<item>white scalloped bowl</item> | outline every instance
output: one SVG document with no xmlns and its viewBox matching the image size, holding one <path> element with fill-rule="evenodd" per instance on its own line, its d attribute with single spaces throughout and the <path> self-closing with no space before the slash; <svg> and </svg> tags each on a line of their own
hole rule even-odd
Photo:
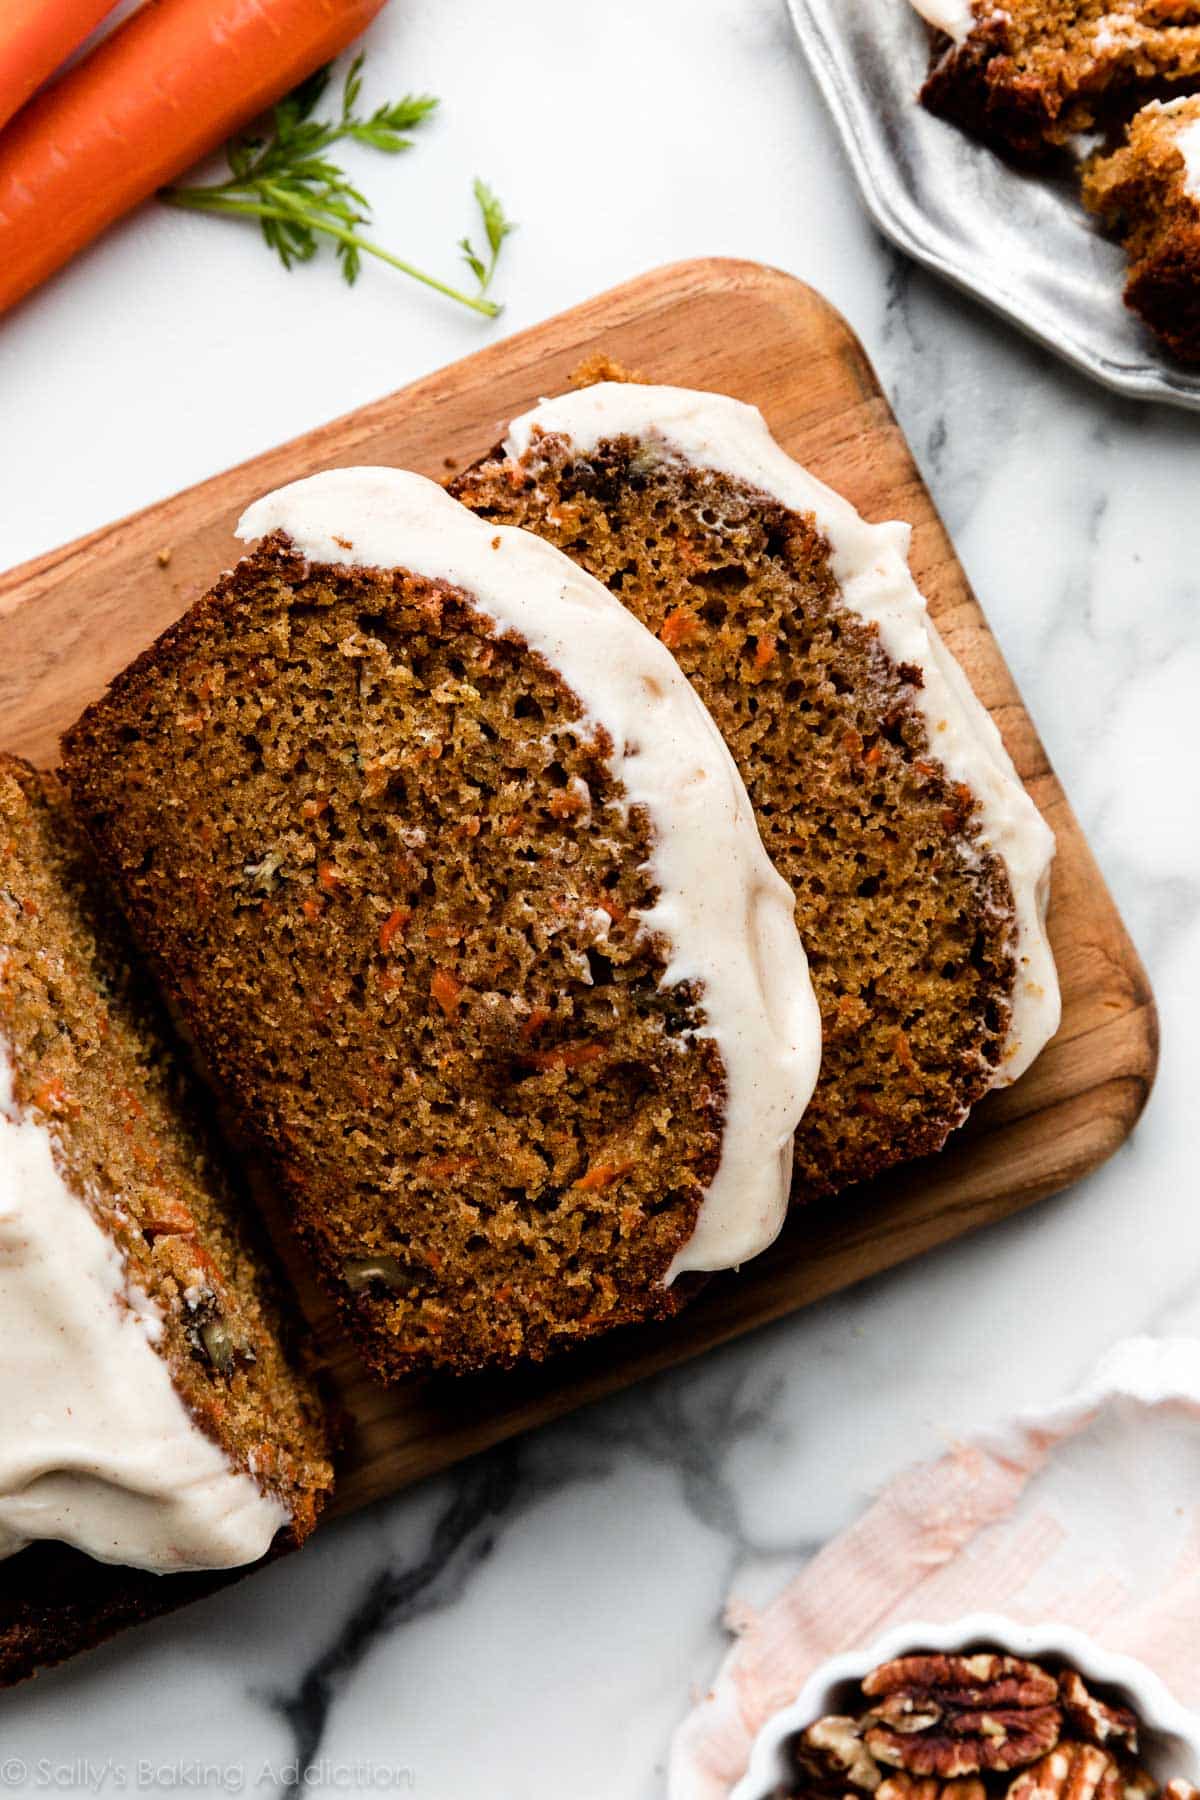
<svg viewBox="0 0 1200 1800">
<path fill-rule="evenodd" d="M 1200 1718 L 1176 1701 L 1160 1678 L 1141 1661 L 1107 1650 L 1076 1629 L 1057 1624 L 1020 1625 L 999 1615 L 979 1613 L 940 1626 L 911 1622 L 890 1629 L 867 1647 L 832 1658 L 813 1673 L 794 1702 L 771 1717 L 755 1738 L 747 1771 L 730 1796 L 730 1800 L 769 1800 L 777 1785 L 789 1776 L 784 1746 L 793 1735 L 822 1716 L 847 1710 L 847 1688 L 856 1686 L 875 1667 L 899 1655 L 921 1650 L 960 1652 L 996 1648 L 1026 1658 L 1044 1657 L 1076 1667 L 1084 1677 L 1113 1690 L 1136 1711 L 1144 1727 L 1140 1758 L 1158 1781 L 1179 1777 L 1200 1786 Z"/>
</svg>

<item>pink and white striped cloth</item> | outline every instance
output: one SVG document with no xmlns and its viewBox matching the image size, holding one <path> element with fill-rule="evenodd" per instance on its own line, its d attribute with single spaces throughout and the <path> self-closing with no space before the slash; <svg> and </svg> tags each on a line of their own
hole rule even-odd
<svg viewBox="0 0 1200 1800">
<path fill-rule="evenodd" d="M 821 1550 L 779 1596 L 760 1612 L 730 1600 L 725 1617 L 736 1638 L 710 1691 L 685 1720 L 673 1740 L 669 1800 L 725 1800 L 746 1769 L 751 1742 L 770 1715 L 794 1700 L 812 1670 L 835 1654 L 867 1644 L 884 1630 L 908 1619 L 937 1623 L 979 1611 L 995 1611 L 1021 1622 L 1056 1620 L 1084 1631 L 1105 1647 L 1138 1657 L 1157 1672 L 1183 1704 L 1200 1707 L 1200 1340 L 1126 1340 L 1105 1357 L 1086 1387 L 1051 1409 L 1028 1415 L 894 1479 L 858 1521 Z"/>
</svg>

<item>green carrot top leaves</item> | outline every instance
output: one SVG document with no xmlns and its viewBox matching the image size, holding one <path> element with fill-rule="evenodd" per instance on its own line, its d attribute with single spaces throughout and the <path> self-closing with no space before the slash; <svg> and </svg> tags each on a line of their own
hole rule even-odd
<svg viewBox="0 0 1200 1800">
<path fill-rule="evenodd" d="M 458 244 L 464 259 L 477 281 L 481 295 L 486 293 L 493 278 L 504 241 L 516 228 L 515 224 L 507 219 L 500 200 L 478 176 L 473 185 L 474 196 L 479 209 L 489 252 L 486 262 L 474 249 L 469 238 L 463 237 Z"/>
<path fill-rule="evenodd" d="M 343 85 L 340 117 L 331 121 L 314 120 L 312 115 L 330 86 L 331 70 L 323 67 L 274 107 L 270 137 L 248 134 L 233 140 L 226 150 L 232 173 L 244 175 L 247 159 L 267 167 L 306 162 L 339 141 L 348 139 L 391 154 L 411 148 L 412 138 L 406 135 L 416 129 L 435 111 L 439 103 L 435 97 L 406 95 L 401 101 L 382 104 L 370 117 L 360 118 L 355 110 L 361 91 L 365 53 L 360 53 L 349 66 Z"/>
<path fill-rule="evenodd" d="M 340 114 L 328 120 L 313 117 L 330 86 L 330 69 L 321 69 L 274 107 L 266 125 L 233 138 L 226 148 L 230 177 L 208 185 L 164 189 L 160 197 L 178 207 L 259 219 L 265 240 L 287 268 L 315 257 L 321 237 L 333 241 L 344 278 L 352 285 L 360 273 L 362 254 L 369 254 L 476 312 L 494 318 L 502 308 L 487 296 L 505 238 L 515 229 L 492 190 L 478 178 L 473 189 L 489 254 L 477 254 L 466 237 L 458 245 L 476 282 L 476 291 L 469 294 L 413 266 L 364 236 L 359 228 L 370 224 L 369 202 L 326 153 L 336 144 L 347 140 L 393 156 L 411 147 L 414 133 L 435 111 L 439 102 L 429 95 L 407 95 L 364 116 L 358 113 L 364 57 L 361 53 L 351 63 L 342 86 Z"/>
</svg>

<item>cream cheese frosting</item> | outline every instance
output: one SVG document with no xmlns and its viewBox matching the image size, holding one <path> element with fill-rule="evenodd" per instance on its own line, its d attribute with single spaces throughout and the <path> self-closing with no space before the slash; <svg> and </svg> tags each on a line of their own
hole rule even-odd
<svg viewBox="0 0 1200 1800">
<path fill-rule="evenodd" d="M 1184 190 L 1190 198 L 1200 201 L 1200 117 L 1196 116 L 1195 95 L 1185 95 L 1168 102 L 1150 101 L 1140 115 L 1156 114 L 1170 121 L 1173 128 L 1173 144 L 1182 157 L 1184 168 Z"/>
<path fill-rule="evenodd" d="M 70 1544 L 99 1560 L 163 1573 L 238 1566 L 261 1558 L 288 1517 L 285 1508 L 233 1465 L 190 1416 L 156 1348 L 163 1324 L 151 1302 L 127 1280 L 121 1253 L 62 1175 L 48 1129 L 16 1103 L 11 1062 L 0 1043 L 0 1560 L 43 1538 Z"/>
<path fill-rule="evenodd" d="M 504 447 L 508 456 L 522 457 L 537 431 L 564 435 L 579 454 L 591 454 L 603 440 L 626 436 L 656 443 L 664 453 L 746 484 L 795 512 L 811 515 L 830 546 L 832 569 L 847 607 L 877 629 L 881 647 L 894 662 L 918 665 L 924 682 L 913 698 L 925 721 L 931 750 L 952 781 L 965 783 L 977 799 L 979 843 L 999 857 L 1007 871 L 1014 899 L 1016 975 L 1009 1032 L 993 1085 L 1008 1085 L 1024 1072 L 1058 1027 L 1061 1009 L 1057 976 L 1045 924 L 1055 838 L 1022 785 L 995 725 L 935 629 L 906 562 L 912 528 L 901 522 L 870 524 L 844 499 L 788 456 L 772 437 L 758 409 L 725 396 L 676 388 L 626 383 L 601 383 L 543 402 L 510 425 Z"/>
<path fill-rule="evenodd" d="M 659 896 L 639 922 L 670 946 L 664 985 L 695 981 L 702 988 L 703 1034 L 715 1040 L 726 1071 L 725 1119 L 719 1167 L 704 1195 L 692 1237 L 678 1252 L 665 1278 L 668 1285 L 682 1272 L 733 1268 L 767 1247 L 786 1216 L 794 1131 L 815 1086 L 820 1054 L 819 1015 L 794 921 L 792 893 L 767 858 L 746 791 L 722 737 L 670 654 L 606 589 L 555 549 L 525 531 L 486 524 L 433 483 L 417 475 L 383 467 L 334 470 L 287 486 L 250 506 L 236 529 L 245 541 L 282 531 L 301 555 L 314 564 L 399 568 L 461 588 L 476 609 L 502 631 L 514 633 L 556 670 L 612 744 L 609 765 L 629 804 L 646 808 L 655 834 L 650 868 Z"/>
<path fill-rule="evenodd" d="M 949 36 L 957 43 L 963 42 L 969 34 L 975 22 L 974 11 L 970 0 L 910 0 L 915 9 L 931 25 Z"/>
<path fill-rule="evenodd" d="M 1184 181 L 1185 191 L 1193 200 L 1200 200 L 1200 119 L 1191 119 L 1176 132 L 1175 145 L 1183 159 L 1185 172 Z"/>
</svg>

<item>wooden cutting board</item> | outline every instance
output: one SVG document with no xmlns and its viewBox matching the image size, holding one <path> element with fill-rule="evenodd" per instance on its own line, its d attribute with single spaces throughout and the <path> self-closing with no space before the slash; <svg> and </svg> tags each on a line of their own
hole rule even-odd
<svg viewBox="0 0 1200 1800">
<path fill-rule="evenodd" d="M 51 764 L 59 734 L 119 669 L 182 612 L 239 553 L 231 528 L 248 501 L 272 487 L 328 466 L 387 462 L 442 478 L 495 445 L 508 418 L 565 387 L 579 363 L 600 350 L 655 381 L 718 390 L 758 404 L 782 445 L 874 520 L 902 518 L 915 525 L 911 564 L 940 629 L 998 724 L 1017 767 L 1059 840 L 1050 926 L 1064 990 L 1063 1028 L 1030 1072 L 1011 1089 L 987 1099 L 941 1155 L 795 1217 L 775 1246 L 738 1276 L 721 1277 L 680 1320 L 624 1334 L 529 1373 L 460 1381 L 417 1381 L 386 1391 L 368 1380 L 297 1273 L 351 1424 L 335 1511 L 350 1511 L 489 1445 L 734 1337 L 1051 1194 L 1096 1168 L 1119 1147 L 1139 1116 L 1156 1072 L 1156 1011 L 1146 976 L 862 349 L 842 318 L 815 292 L 787 275 L 752 263 L 701 259 L 657 270 L 175 497 L 0 577 L 0 747 Z"/>
</svg>

